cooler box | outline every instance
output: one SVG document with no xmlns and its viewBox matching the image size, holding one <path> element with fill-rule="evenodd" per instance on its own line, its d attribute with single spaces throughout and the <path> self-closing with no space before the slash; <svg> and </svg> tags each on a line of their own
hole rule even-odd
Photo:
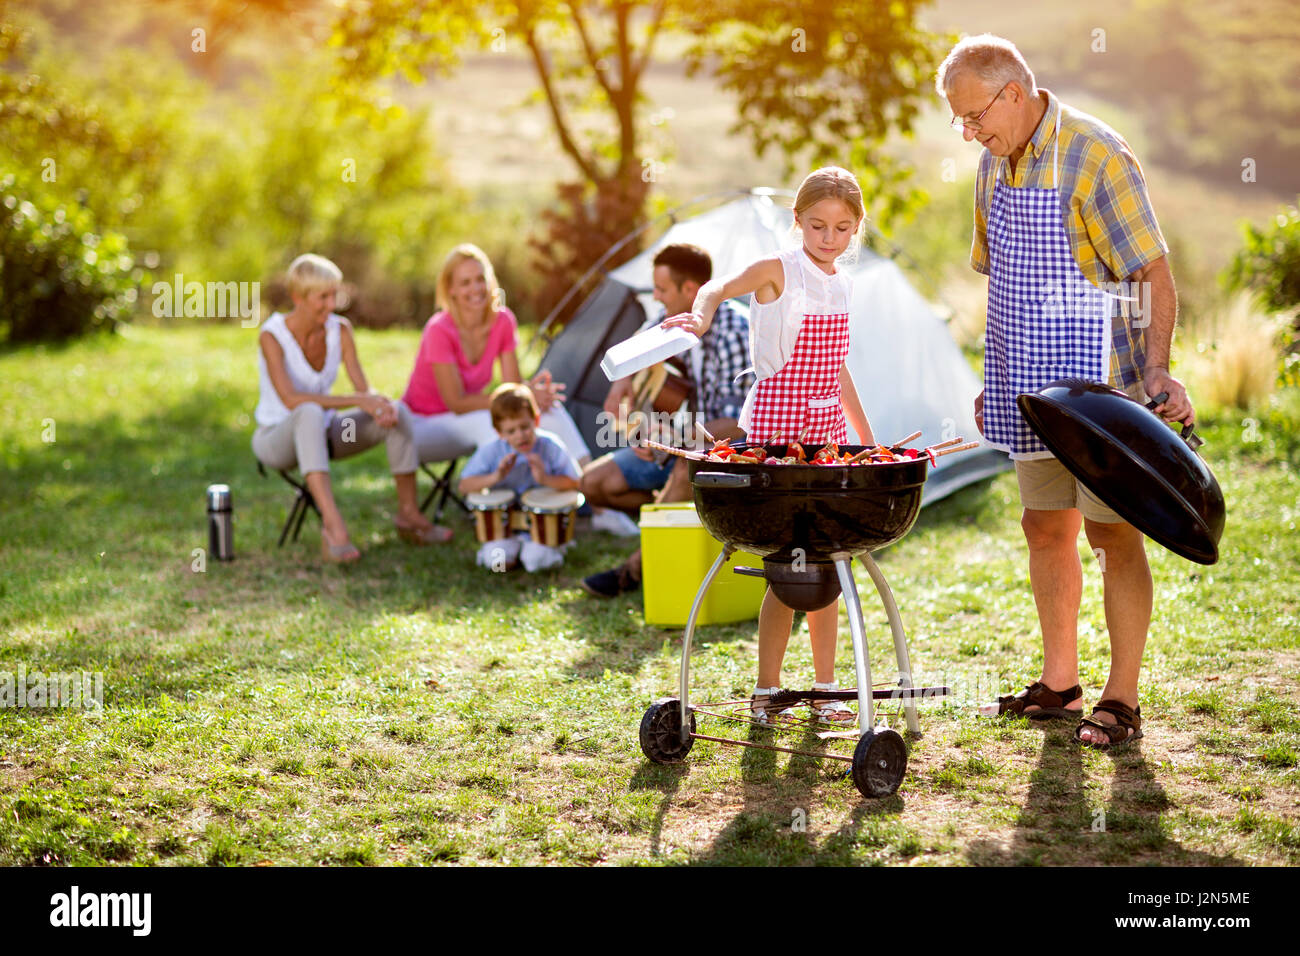
<svg viewBox="0 0 1300 956">
<path fill-rule="evenodd" d="M 703 528 L 692 501 L 669 504 L 643 505 L 640 510 L 643 597 L 646 624 L 664 627 L 685 627 L 692 604 L 708 570 L 721 552 L 723 546 Z M 727 623 L 756 618 L 767 586 L 763 578 L 736 574 L 731 570 L 738 564 L 761 568 L 761 558 L 739 551 L 734 553 L 715 578 L 702 604 L 696 624 Z"/>
</svg>

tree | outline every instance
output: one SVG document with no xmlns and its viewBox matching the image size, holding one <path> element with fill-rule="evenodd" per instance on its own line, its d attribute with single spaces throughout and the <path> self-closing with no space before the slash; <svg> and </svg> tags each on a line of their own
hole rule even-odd
<svg viewBox="0 0 1300 956">
<path fill-rule="evenodd" d="M 1221 183 L 1250 184 L 1283 195 L 1300 191 L 1300 166 L 1294 161 L 1300 146 L 1300 19 L 1291 0 L 1142 0 L 1109 18 L 1104 32 L 1095 33 L 1097 16 L 1091 11 L 1041 50 L 1053 76 L 1051 85 L 1063 79 L 1135 112 L 1143 120 L 1150 147 L 1147 159 Z M 1092 43 L 1078 43 L 1078 38 L 1093 35 Z"/>
<path fill-rule="evenodd" d="M 535 72 L 560 147 L 573 164 L 577 179 L 558 185 L 561 208 L 545 214 L 547 233 L 537 244 L 549 285 L 540 295 L 552 301 L 599 255 L 643 220 L 646 200 L 656 176 L 655 158 L 645 153 L 643 78 L 661 38 L 670 33 L 686 44 L 685 67 L 693 74 L 708 70 L 739 99 L 740 113 L 734 131 L 748 136 L 760 154 L 774 145 L 785 155 L 788 168 L 834 163 L 855 169 L 875 217 L 886 219 L 915 202 L 917 195 L 902 185 L 908 173 L 880 149 L 891 129 L 909 133 L 943 42 L 917 27 L 914 13 L 926 0 L 845 3 L 816 0 L 775 0 L 762 6 L 739 0 L 658 0 L 636 3 L 625 0 L 494 0 L 352 0 L 344 8 L 334 32 L 343 82 L 364 82 L 399 74 L 418 85 L 427 73 L 454 71 L 462 51 L 474 47 L 501 50 L 511 43 L 521 43 Z M 638 251 L 629 244 L 625 258 Z"/>
</svg>

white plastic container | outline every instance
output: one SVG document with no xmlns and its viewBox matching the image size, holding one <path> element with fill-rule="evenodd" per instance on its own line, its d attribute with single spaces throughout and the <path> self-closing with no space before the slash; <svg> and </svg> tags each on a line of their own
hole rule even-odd
<svg viewBox="0 0 1300 956">
<path fill-rule="evenodd" d="M 600 367 L 610 381 L 624 378 L 658 363 L 688 351 L 701 343 L 699 337 L 681 328 L 666 328 L 656 325 L 631 337 L 607 350 Z"/>
</svg>

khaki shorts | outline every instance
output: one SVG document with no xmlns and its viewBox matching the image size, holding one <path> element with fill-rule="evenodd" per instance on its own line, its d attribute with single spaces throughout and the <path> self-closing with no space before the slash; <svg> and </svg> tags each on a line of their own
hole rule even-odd
<svg viewBox="0 0 1300 956">
<path fill-rule="evenodd" d="M 1021 503 L 1024 509 L 1050 511 L 1077 508 L 1086 519 L 1102 523 L 1121 523 L 1125 521 L 1089 491 L 1055 458 L 1014 461 L 1020 492 Z"/>
<path fill-rule="evenodd" d="M 1077 508 L 1084 518 L 1101 523 L 1124 523 L 1122 518 L 1084 487 L 1055 457 L 1042 459 L 1014 461 L 1019 487 L 1022 507 L 1032 510 L 1060 510 Z M 1146 403 L 1147 397 L 1140 382 L 1124 389 L 1130 398 Z"/>
</svg>

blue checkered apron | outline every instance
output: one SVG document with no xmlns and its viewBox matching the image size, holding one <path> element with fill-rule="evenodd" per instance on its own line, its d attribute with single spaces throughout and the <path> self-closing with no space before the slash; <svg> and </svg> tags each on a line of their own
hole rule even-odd
<svg viewBox="0 0 1300 956">
<path fill-rule="evenodd" d="M 1019 459 L 1052 457 L 1021 417 L 1015 400 L 1018 395 L 1038 389 L 1060 378 L 1077 377 L 1106 382 L 1109 368 L 1111 321 L 1115 297 L 1096 288 L 1079 269 L 1072 253 L 1062 217 L 1057 175 L 1057 151 L 1054 139 L 1052 188 L 1009 188 L 999 177 L 991 203 L 987 231 L 990 265 L 984 381 L 984 436 L 987 442 Z"/>
</svg>

